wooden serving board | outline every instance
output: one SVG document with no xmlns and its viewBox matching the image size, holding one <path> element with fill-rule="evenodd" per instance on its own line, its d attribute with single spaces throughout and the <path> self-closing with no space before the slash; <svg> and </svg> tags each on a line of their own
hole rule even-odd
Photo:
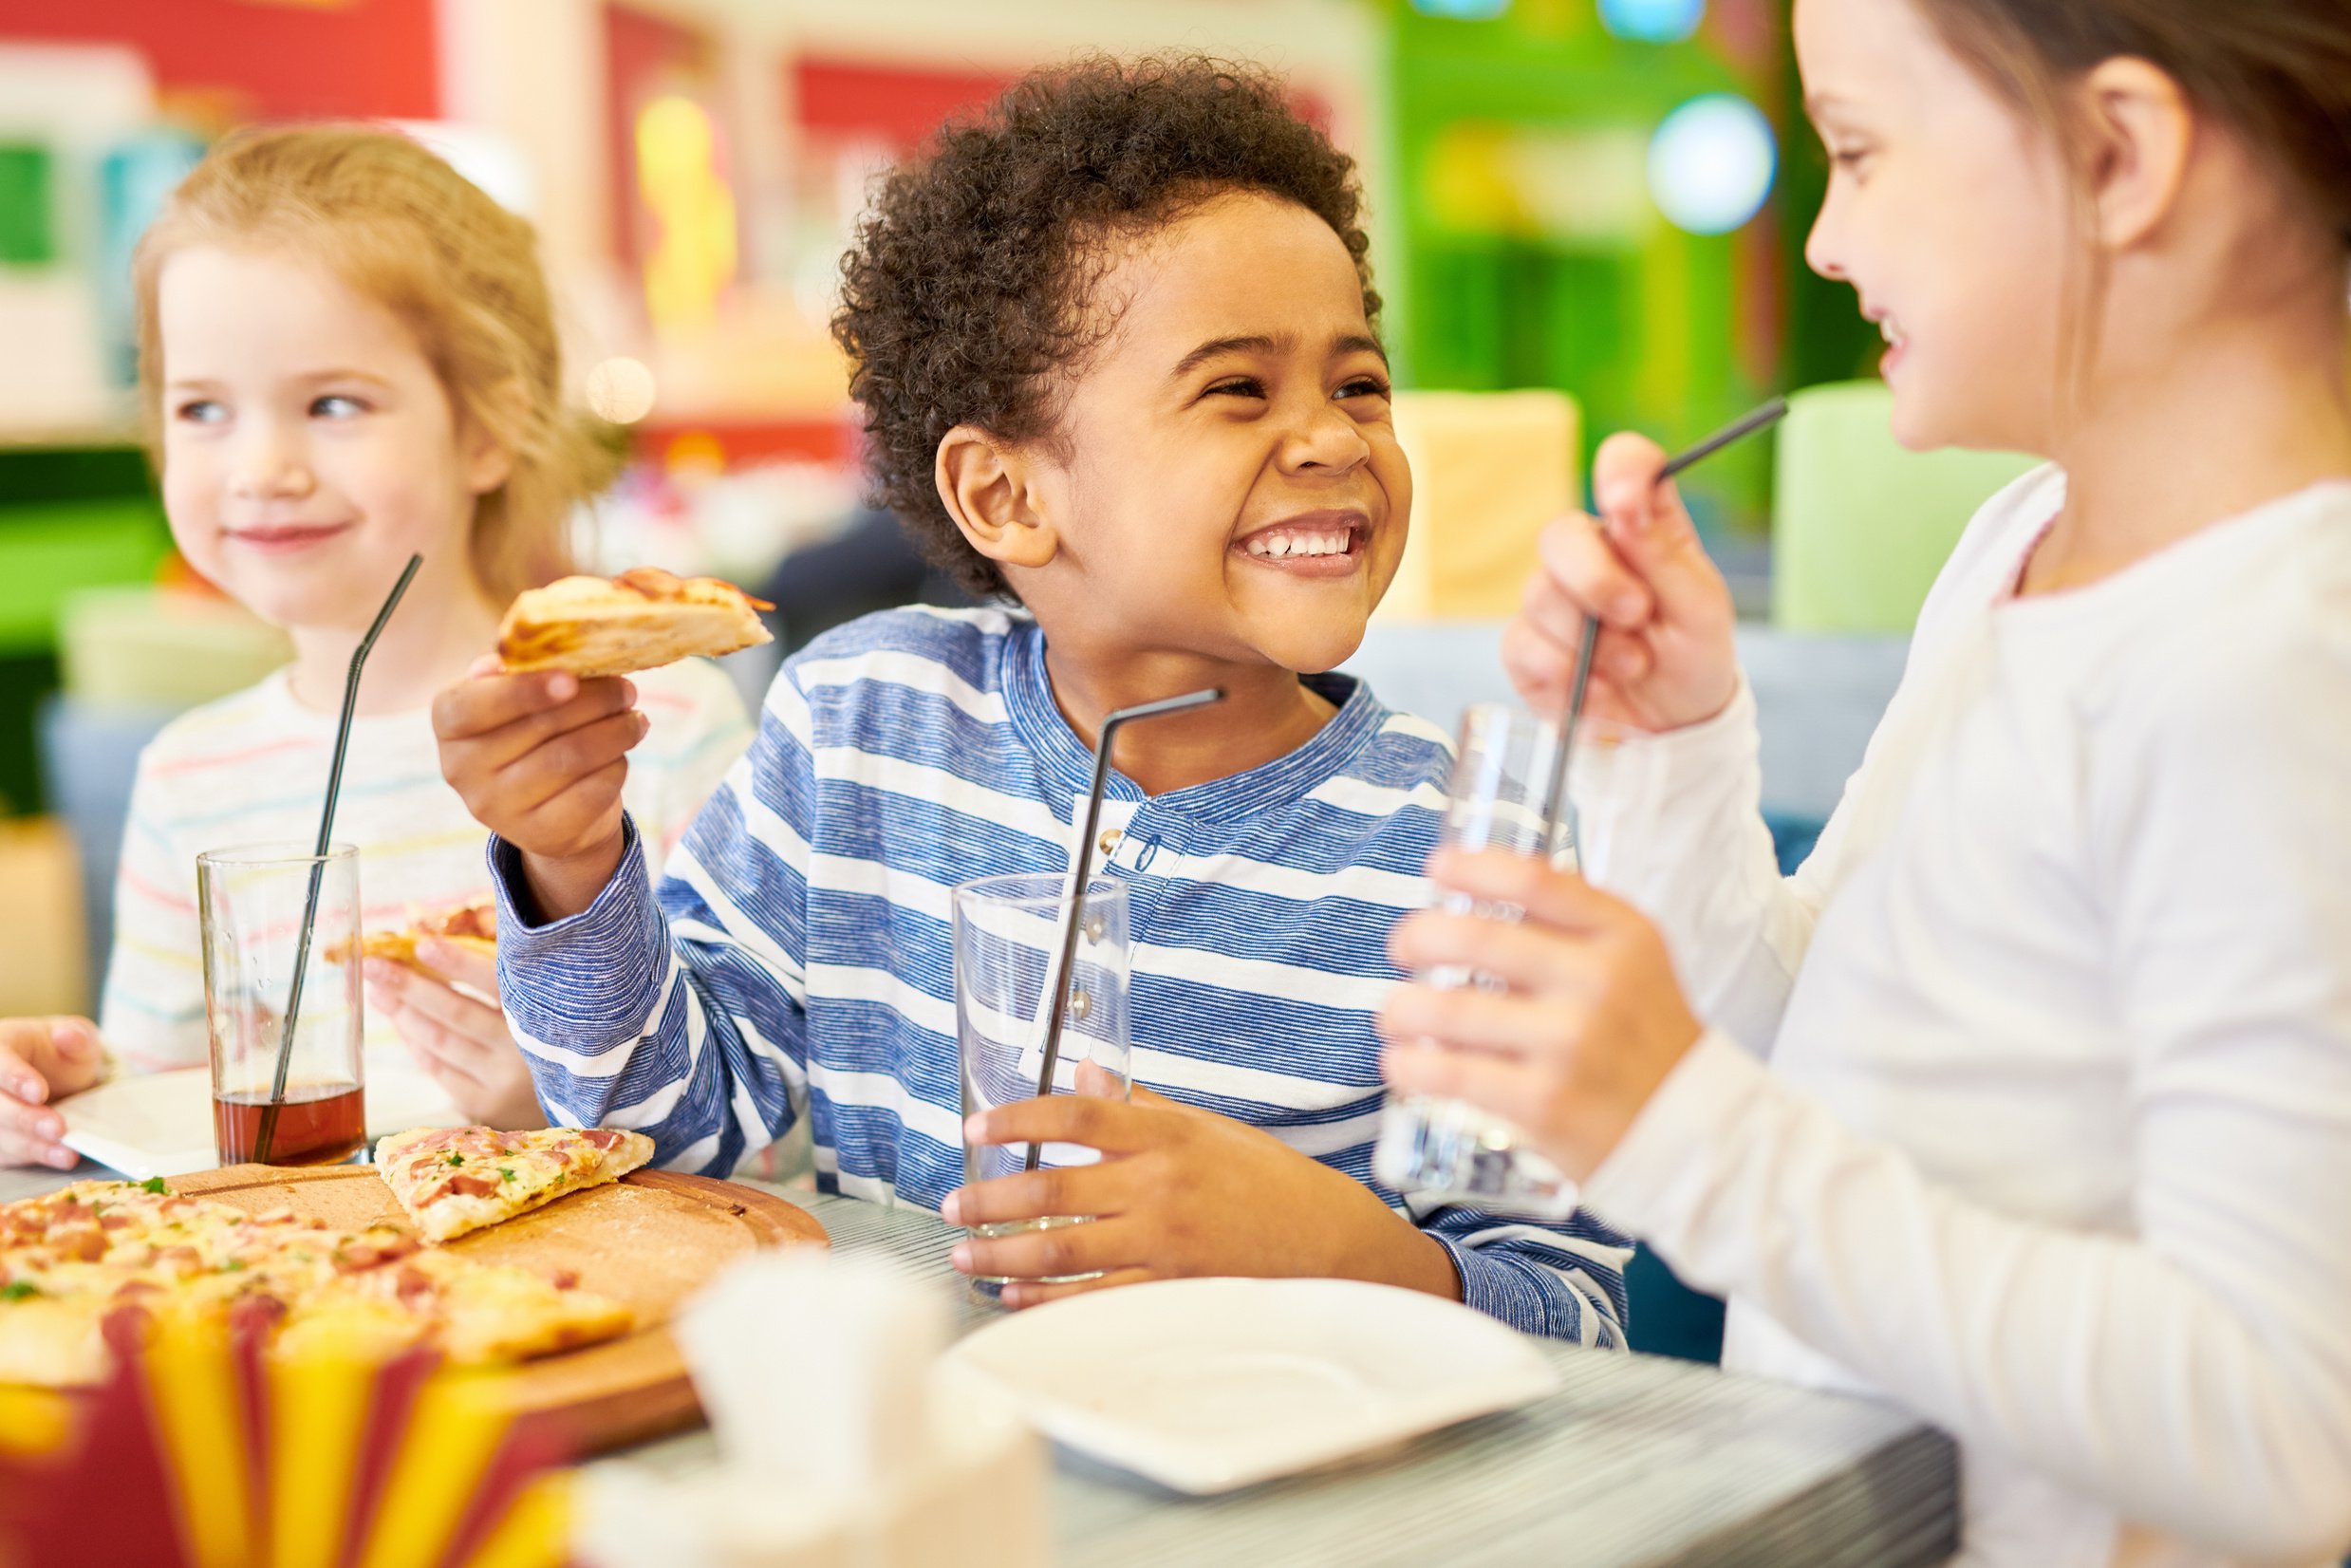
<svg viewBox="0 0 2351 1568">
<path fill-rule="evenodd" d="M 664 1325 L 683 1300 L 737 1259 L 759 1247 L 830 1242 L 819 1222 L 788 1202 L 757 1189 L 711 1178 L 643 1169 L 445 1244 L 450 1250 L 484 1261 L 577 1273 L 579 1286 L 624 1302 L 635 1310 L 640 1328 L 624 1338 L 529 1362 L 516 1369 L 513 1380 L 518 1403 L 532 1418 L 548 1418 L 576 1452 L 597 1451 L 689 1427 L 702 1417 L 681 1353 Z M 338 1228 L 406 1220 L 374 1167 L 344 1166 L 307 1169 L 244 1165 L 171 1179 L 172 1190 L 261 1212 L 286 1205 Z"/>
</svg>

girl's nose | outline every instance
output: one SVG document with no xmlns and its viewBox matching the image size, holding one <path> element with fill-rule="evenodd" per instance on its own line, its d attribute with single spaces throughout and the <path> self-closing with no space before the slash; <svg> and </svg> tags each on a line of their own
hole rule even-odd
<svg viewBox="0 0 2351 1568">
<path fill-rule="evenodd" d="M 1831 228 L 1833 202 L 1825 200 L 1807 235 L 1803 252 L 1808 266 L 1819 276 L 1835 281 L 1847 281 L 1844 267 L 1839 258 L 1840 250 L 1835 231 Z"/>
<path fill-rule="evenodd" d="M 298 449 L 272 432 L 263 430 L 252 433 L 243 444 L 231 477 L 232 493 L 239 498 L 258 500 L 296 498 L 308 495 L 314 481 Z"/>
</svg>

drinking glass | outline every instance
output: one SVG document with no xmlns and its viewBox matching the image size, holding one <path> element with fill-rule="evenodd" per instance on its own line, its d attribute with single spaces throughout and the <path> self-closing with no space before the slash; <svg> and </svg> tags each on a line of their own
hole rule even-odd
<svg viewBox="0 0 2351 1568">
<path fill-rule="evenodd" d="M 1374 1174 L 1390 1187 L 1435 1200 L 1537 1218 L 1564 1219 L 1577 1205 L 1577 1186 L 1512 1124 L 1458 1099 L 1391 1094 L 1386 1100 L 1373 1159 Z M 1551 820 L 1565 817 L 1564 803 L 1549 799 L 1560 736 L 1557 726 L 1506 704 L 1478 704 L 1465 714 L 1440 844 L 1466 850 L 1502 849 L 1555 858 L 1570 846 L 1564 826 L 1553 835 Z M 1494 979 L 1470 969 L 1446 966 L 1424 978 L 1440 988 L 1502 988 Z M 1492 919 L 1517 920 L 1523 911 L 1449 893 L 1443 907 Z"/>
<path fill-rule="evenodd" d="M 1085 1092 L 1125 1100 L 1130 1088 L 1129 1017 L 1130 951 L 1126 884 L 1116 878 L 1094 878 L 1078 899 L 1061 876 L 1005 874 L 961 884 L 953 894 L 954 984 L 963 1116 L 1045 1093 Z M 1088 1164 L 1099 1157 L 1095 1151 L 1066 1145 L 973 1146 L 963 1147 L 966 1185 L 1031 1168 Z M 1054 980 L 1073 904 L 1078 932 L 1055 1066 L 1046 1082 L 1044 1049 Z M 1085 1216 L 1054 1216 L 967 1227 L 975 1237 L 993 1238 L 1087 1223 Z M 1081 1081 L 1076 1069 L 1084 1062 L 1102 1070 Z M 999 1285 L 1007 1277 L 978 1277 Z"/>
<path fill-rule="evenodd" d="M 197 874 L 216 1152 L 223 1166 L 258 1160 L 288 1166 L 330 1164 L 348 1159 L 364 1148 L 362 976 L 356 959 L 361 915 L 357 850 L 339 844 L 321 856 L 294 845 L 258 845 L 209 851 L 198 856 Z M 289 1046 L 284 1029 L 300 974 L 299 1014 Z M 307 943 L 303 931 L 306 906 L 315 909 Z M 280 1096 L 280 1050 L 286 1056 Z"/>
</svg>

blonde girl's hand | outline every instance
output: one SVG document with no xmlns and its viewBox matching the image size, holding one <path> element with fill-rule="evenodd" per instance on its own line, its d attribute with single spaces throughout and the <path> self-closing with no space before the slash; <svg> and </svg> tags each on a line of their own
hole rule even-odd
<svg viewBox="0 0 2351 1568">
<path fill-rule="evenodd" d="M 1521 610 L 1503 635 L 1502 663 L 1522 698 L 1539 713 L 1558 714 L 1566 706 L 1586 616 L 1602 622 L 1585 712 L 1653 733 L 1685 727 L 1719 715 L 1736 692 L 1735 609 L 1727 585 L 1704 550 L 1674 485 L 1658 482 L 1668 454 L 1638 435 L 1618 435 L 1604 443 L 1595 460 L 1594 488 L 1599 517 L 1575 513 L 1551 524 L 1540 539 L 1540 565 L 1526 586 Z"/>
<path fill-rule="evenodd" d="M 463 1114 L 479 1124 L 508 1130 L 546 1127 L 529 1067 L 497 1005 L 482 999 L 496 997 L 498 991 L 494 959 L 444 942 L 427 940 L 419 944 L 419 961 L 436 972 L 433 976 L 383 960 L 369 960 L 365 966 L 368 1007 L 387 1017 L 417 1061 L 446 1091 Z"/>
<path fill-rule="evenodd" d="M 566 672 L 504 673 L 494 660 L 483 660 L 469 676 L 437 696 L 432 714 L 443 774 L 476 819 L 522 853 L 523 868 L 543 922 L 560 919 L 587 908 L 616 869 L 625 848 L 622 788 L 627 774 L 626 754 L 644 737 L 650 723 L 634 706 L 635 687 L 623 678 L 581 679 Z"/>
<path fill-rule="evenodd" d="M 72 1169 L 82 1157 L 63 1145 L 64 1122 L 50 1102 L 94 1085 L 103 1073 L 103 1062 L 96 1027 L 84 1017 L 0 1018 L 0 1166 L 47 1165 L 59 1169 Z"/>
<path fill-rule="evenodd" d="M 1481 902 L 1517 905 L 1526 912 L 1516 924 L 1430 909 L 1402 921 L 1390 937 L 1390 957 L 1409 973 L 1459 965 L 1499 978 L 1507 991 L 1443 990 L 1417 983 L 1397 988 L 1378 1017 L 1384 1074 L 1399 1092 L 1463 1098 L 1521 1127 L 1570 1177 L 1583 1181 L 1614 1149 L 1648 1100 L 1701 1035 L 1702 1027 L 1684 999 L 1660 934 L 1635 910 L 1571 875 L 1520 854 L 1440 852 L 1430 864 L 1438 887 Z"/>
</svg>

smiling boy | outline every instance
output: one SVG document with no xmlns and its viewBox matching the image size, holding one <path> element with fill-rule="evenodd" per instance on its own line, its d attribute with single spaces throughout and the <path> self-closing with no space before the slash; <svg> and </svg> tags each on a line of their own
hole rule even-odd
<svg viewBox="0 0 2351 1568">
<path fill-rule="evenodd" d="M 720 1171 L 806 1114 L 826 1186 L 940 1207 L 957 1224 L 1083 1213 L 1097 1223 L 963 1243 L 960 1268 L 1027 1279 L 1099 1272 L 1087 1285 L 1008 1285 L 1014 1306 L 1100 1284 L 1203 1273 L 1370 1279 L 1463 1299 L 1530 1331 L 1620 1345 L 1624 1241 L 1582 1216 L 1544 1229 L 1453 1208 L 1412 1217 L 1369 1173 L 1381 1093 L 1371 1017 L 1396 978 L 1382 945 L 1398 914 L 1419 905 L 1450 758 L 1443 736 L 1328 672 L 1353 652 L 1403 551 L 1411 481 L 1393 431 L 1351 161 L 1285 108 L 1277 84 L 1202 61 L 1092 64 L 1032 79 L 886 180 L 848 262 L 837 334 L 851 356 L 880 496 L 968 588 L 1018 607 L 884 613 L 822 638 L 789 663 L 769 695 L 758 741 L 691 831 L 657 893 L 616 793 L 635 731 L 626 682 L 485 675 L 445 693 L 438 717 L 446 774 L 497 837 L 503 994 L 554 1119 L 646 1130 L 666 1165 Z M 1222 704 L 1122 733 L 1098 855 L 1130 888 L 1135 1103 L 1054 1095 L 961 1127 L 948 922 L 951 886 L 984 873 L 1066 871 L 1093 736 L 1112 709 L 1216 685 Z M 1104 1158 L 955 1190 L 962 1139 L 1071 1142 Z"/>
</svg>

